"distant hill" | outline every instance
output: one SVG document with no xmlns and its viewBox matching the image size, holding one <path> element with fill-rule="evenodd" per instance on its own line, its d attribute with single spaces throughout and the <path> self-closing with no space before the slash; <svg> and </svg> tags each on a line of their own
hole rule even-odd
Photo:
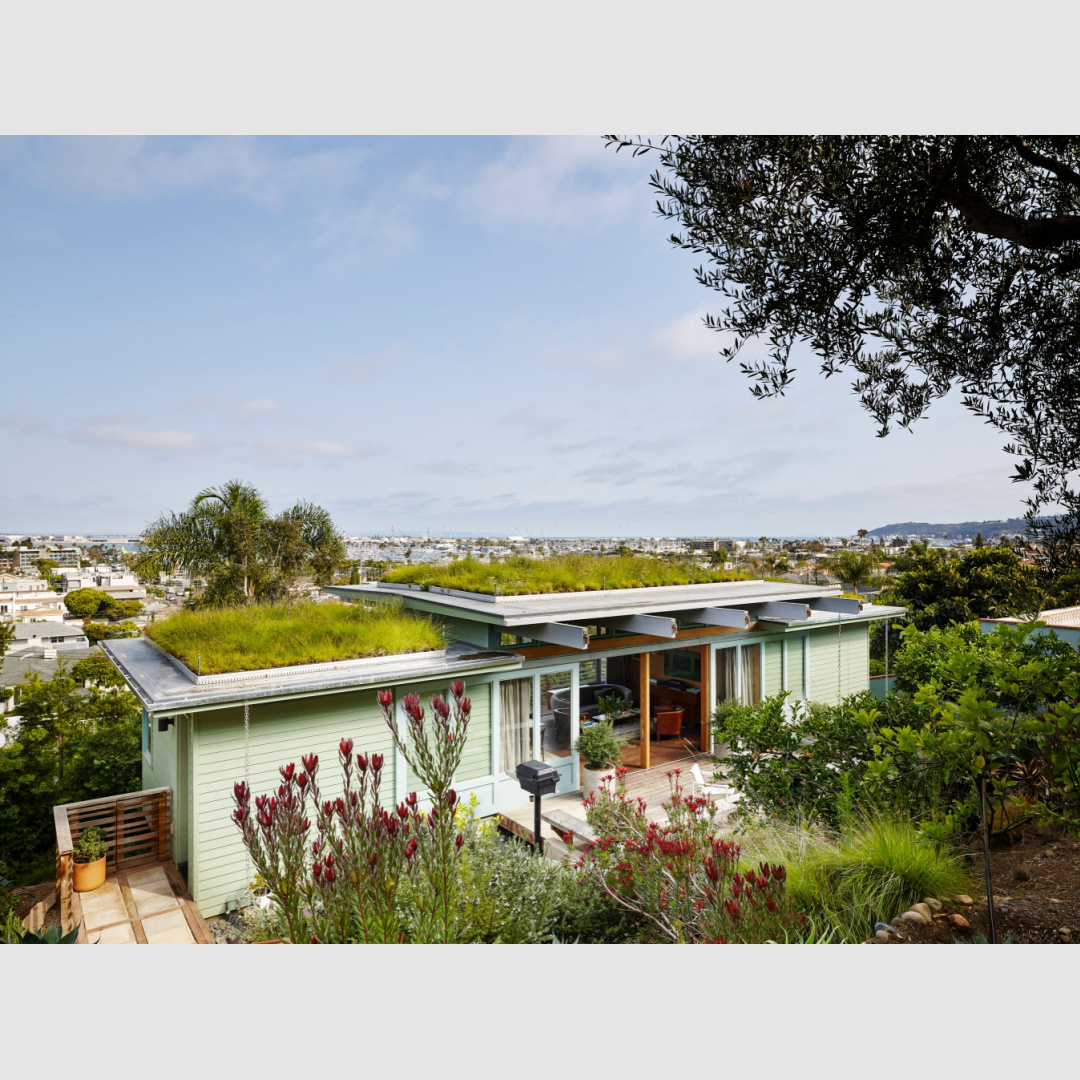
<svg viewBox="0 0 1080 1080">
<path fill-rule="evenodd" d="M 929 539 L 941 539 L 962 540 L 966 538 L 973 538 L 979 532 L 985 540 L 996 539 L 1002 535 L 1013 536 L 1024 534 L 1026 526 L 1024 518 L 1010 518 L 1012 519 L 947 523 L 909 522 L 891 524 L 870 530 L 869 535 L 877 537 L 912 536 L 925 537 Z"/>
</svg>

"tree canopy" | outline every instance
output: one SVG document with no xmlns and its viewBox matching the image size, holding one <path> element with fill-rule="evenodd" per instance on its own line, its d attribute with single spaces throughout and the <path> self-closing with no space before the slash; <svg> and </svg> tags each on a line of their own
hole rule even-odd
<svg viewBox="0 0 1080 1080">
<path fill-rule="evenodd" d="M 954 552 L 913 545 L 907 553 L 897 557 L 893 566 L 899 573 L 882 596 L 882 601 L 907 607 L 910 620 L 918 630 L 968 623 L 976 619 L 1032 615 L 1040 610 L 1045 601 L 1034 567 L 1023 565 L 1016 552 L 1007 546 L 983 547 L 961 556 Z"/>
<path fill-rule="evenodd" d="M 757 397 L 781 396 L 793 382 L 792 348 L 808 341 L 827 376 L 848 371 L 863 405 L 886 435 L 893 426 L 909 427 L 952 388 L 959 388 L 967 408 L 1002 431 L 1018 460 L 1013 479 L 1031 482 L 1028 520 L 1049 574 L 1080 565 L 1080 494 L 1071 487 L 1080 458 L 1080 136 L 688 136 L 650 142 L 610 136 L 609 146 L 660 155 L 651 183 L 660 196 L 656 211 L 679 225 L 671 243 L 705 257 L 696 278 L 724 298 L 725 308 L 706 317 L 706 324 L 725 335 L 720 355 L 733 360 L 751 340 L 764 347 L 764 355 L 740 363 Z"/>
<path fill-rule="evenodd" d="M 112 597 L 104 591 L 88 587 L 73 590 L 65 595 L 64 602 L 69 612 L 73 615 L 86 617 L 95 615 L 104 610 L 112 602 Z"/>
<path fill-rule="evenodd" d="M 303 500 L 273 517 L 264 496 L 250 484 L 233 479 L 218 488 L 208 488 L 197 494 L 186 510 L 162 515 L 147 528 L 139 540 L 144 548 L 136 564 L 141 575 L 182 571 L 207 581 L 199 602 L 210 607 L 286 599 L 299 574 L 310 569 L 319 584 L 330 584 L 334 571 L 345 559 L 345 546 L 327 510 Z"/>
</svg>

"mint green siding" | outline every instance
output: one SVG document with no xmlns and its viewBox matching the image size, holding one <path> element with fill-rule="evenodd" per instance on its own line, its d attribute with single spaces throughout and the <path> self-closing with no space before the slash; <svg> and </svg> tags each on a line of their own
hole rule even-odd
<svg viewBox="0 0 1080 1080">
<path fill-rule="evenodd" d="M 157 716 L 150 716 L 149 723 L 153 726 L 150 761 L 144 754 L 142 760 L 142 785 L 144 789 L 167 787 L 171 789 L 171 806 L 172 826 L 171 847 L 173 860 L 179 865 L 188 861 L 189 790 L 187 785 L 188 767 L 187 755 L 188 717 L 177 717 L 164 733 L 157 730 Z"/>
<path fill-rule="evenodd" d="M 810 632 L 810 700 L 835 703 L 843 697 L 867 689 L 868 685 L 869 651 L 868 624 L 862 623 L 845 625 L 841 633 L 835 628 L 816 629 Z"/>
<path fill-rule="evenodd" d="M 780 639 L 765 641 L 763 647 L 763 674 L 764 696 L 768 697 L 779 693 L 782 688 L 782 643 Z"/>
<path fill-rule="evenodd" d="M 791 700 L 797 700 L 803 698 L 803 645 L 804 635 L 789 635 L 786 641 L 787 649 L 787 688 L 791 695 Z"/>
<path fill-rule="evenodd" d="M 302 755 L 314 752 L 321 758 L 318 778 L 321 795 L 332 798 L 342 791 L 337 747 L 341 737 L 353 737 L 356 752 L 384 754 L 380 801 L 389 807 L 394 801 L 394 748 L 372 690 L 256 704 L 250 706 L 249 781 L 254 795 L 274 792 L 280 782 L 279 767 L 293 761 L 299 769 Z M 244 894 L 250 871 L 239 833 L 231 819 L 233 782 L 244 778 L 244 731 L 242 706 L 200 714 L 194 720 L 192 741 L 194 814 L 192 822 L 193 848 L 189 871 L 189 887 L 204 916 L 217 913 Z"/>
</svg>

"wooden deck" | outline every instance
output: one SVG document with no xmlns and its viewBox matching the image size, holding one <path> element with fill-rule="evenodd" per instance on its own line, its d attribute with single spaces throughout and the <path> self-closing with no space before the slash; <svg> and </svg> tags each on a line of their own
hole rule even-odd
<svg viewBox="0 0 1080 1080">
<path fill-rule="evenodd" d="M 707 780 L 716 768 L 714 758 L 708 753 L 699 753 L 689 756 L 684 753 L 677 760 L 647 769 L 632 769 L 626 775 L 625 784 L 628 795 L 645 799 L 647 819 L 654 821 L 666 820 L 662 804 L 669 797 L 671 786 L 667 773 L 677 768 L 682 770 L 685 790 L 689 792 L 691 784 L 689 775 L 691 764 L 698 762 Z M 529 843 L 533 842 L 534 809 L 531 800 L 504 812 L 498 815 L 500 826 Z M 584 821 L 585 814 L 582 803 L 581 790 L 568 794 L 543 797 L 542 808 L 545 813 L 560 810 Z M 561 857 L 565 849 L 551 825 L 542 821 L 541 834 L 549 853 Z"/>
<path fill-rule="evenodd" d="M 188 892 L 182 876 L 173 862 L 169 861 L 109 875 L 101 888 L 85 893 L 72 893 L 72 916 L 80 927 L 78 944 L 213 944 L 215 939 Z"/>
</svg>

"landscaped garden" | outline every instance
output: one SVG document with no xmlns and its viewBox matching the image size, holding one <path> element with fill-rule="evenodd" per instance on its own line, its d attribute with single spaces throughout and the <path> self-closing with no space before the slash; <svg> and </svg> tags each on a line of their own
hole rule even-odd
<svg viewBox="0 0 1080 1080">
<path fill-rule="evenodd" d="M 1000 628 L 988 636 L 972 625 L 945 630 L 906 629 L 895 665 L 899 689 L 882 701 L 863 693 L 834 706 L 793 705 L 783 693 L 752 707 L 724 705 L 716 710 L 716 737 L 729 754 L 718 766 L 743 794 L 737 818 L 724 822 L 707 798 L 688 793 L 677 768 L 669 773 L 671 790 L 660 821 L 616 779 L 585 799 L 584 812 L 594 839 L 559 862 L 541 857 L 463 804 L 452 785 L 472 710 L 462 682 L 453 684 L 449 701 L 435 696 L 427 709 L 414 694 L 402 700 L 407 731 L 401 730 L 391 693 L 378 697 L 396 744 L 429 795 L 391 806 L 379 795 L 383 760 L 343 739 L 338 754 L 344 793 L 332 801 L 320 799 L 318 757 L 283 765 L 278 790 L 255 796 L 242 781 L 235 786 L 235 818 L 270 906 L 250 909 L 229 931 L 246 940 L 401 942 L 762 942 L 797 943 L 978 941 L 991 930 L 982 852 L 989 851 L 998 940 L 1068 941 L 1068 921 L 1080 919 L 1080 894 L 1070 883 L 1080 855 L 1080 658 L 1074 648 L 1035 629 Z M 1040 894 L 1040 882 L 1062 896 Z"/>
<path fill-rule="evenodd" d="M 483 562 L 473 558 L 462 559 L 443 565 L 419 564 L 394 568 L 383 576 L 385 582 L 444 588 L 491 595 L 526 595 L 668 586 L 746 580 L 746 574 L 697 565 L 690 559 L 669 560 L 633 555 L 568 555 L 539 559 L 519 556 L 496 562 Z"/>
<path fill-rule="evenodd" d="M 291 604 L 220 608 L 203 608 L 180 612 L 146 627 L 146 635 L 194 671 L 211 674 L 400 654 L 442 649 L 445 641 L 441 628 L 433 621 L 403 610 L 398 606 L 303 602 Z"/>
</svg>

